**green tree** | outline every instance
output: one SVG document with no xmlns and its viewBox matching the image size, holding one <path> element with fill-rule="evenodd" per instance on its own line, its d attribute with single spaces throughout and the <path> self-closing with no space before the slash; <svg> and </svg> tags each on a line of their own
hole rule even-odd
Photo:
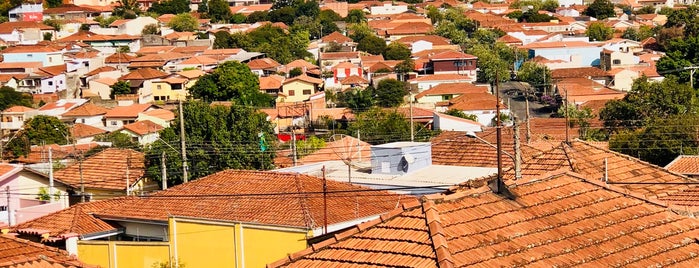
<svg viewBox="0 0 699 268">
<path fill-rule="evenodd" d="M 676 77 L 668 76 L 661 82 L 651 82 L 645 76 L 635 80 L 631 90 L 623 99 L 610 101 L 605 106 L 600 112 L 600 117 L 604 122 L 605 125 L 610 131 L 615 132 L 624 129 L 636 129 L 648 125 L 657 119 L 669 118 L 673 116 L 690 114 L 694 114 L 697 110 L 697 101 L 695 91 L 686 84 L 680 84 Z"/>
<path fill-rule="evenodd" d="M 316 136 L 309 136 L 306 140 L 302 140 L 296 141 L 296 148 L 298 157 L 302 157 L 310 154 L 320 149 L 325 147 L 326 143 L 323 139 Z"/>
<path fill-rule="evenodd" d="M 53 34 L 49 32 L 47 32 L 43 34 L 43 40 L 46 41 L 51 41 L 53 38 Z"/>
<path fill-rule="evenodd" d="M 289 71 L 289 77 L 294 77 L 299 76 L 303 74 L 303 70 L 300 69 L 302 68 L 296 67 Z"/>
<path fill-rule="evenodd" d="M 158 35 L 160 34 L 160 30 L 157 24 L 149 24 L 145 26 L 142 31 L 142 35 Z"/>
<path fill-rule="evenodd" d="M 373 144 L 379 144 L 397 141 L 406 141 L 410 140 L 410 125 L 409 121 L 405 116 L 393 109 L 386 109 L 375 107 L 364 112 L 357 114 L 355 121 L 351 122 L 348 127 L 348 132 L 354 135 L 359 132 L 363 141 Z M 433 133 L 418 124 L 415 128 L 415 140 L 420 141 L 427 140 L 431 137 Z"/>
<path fill-rule="evenodd" d="M 372 35 L 367 36 L 357 43 L 357 48 L 358 50 L 370 53 L 370 54 L 377 55 L 383 54 L 386 48 L 386 42 L 383 38 L 376 36 L 372 34 Z"/>
<path fill-rule="evenodd" d="M 197 12 L 201 14 L 207 14 L 208 17 L 208 10 L 209 12 L 208 5 L 208 0 L 202 0 L 197 6 Z"/>
<path fill-rule="evenodd" d="M 63 25 L 61 21 L 53 19 L 47 19 L 42 22 L 45 24 L 45 25 L 53 27 L 56 31 L 60 31 Z"/>
<path fill-rule="evenodd" d="M 132 92 L 130 85 L 127 81 L 118 81 L 110 87 L 110 99 L 114 99 L 116 95 L 127 94 L 131 94 Z"/>
<path fill-rule="evenodd" d="M 556 113 L 556 117 L 563 118 L 567 116 L 569 119 L 569 127 L 579 127 L 579 135 L 581 139 L 588 140 L 590 137 L 589 133 L 590 127 L 590 120 L 596 117 L 595 116 L 591 108 L 585 107 L 581 109 L 574 105 L 561 105 Z"/>
<path fill-rule="evenodd" d="M 362 10 L 354 9 L 349 11 L 347 16 L 344 20 L 348 23 L 362 23 L 367 21 L 364 13 Z"/>
<path fill-rule="evenodd" d="M 118 0 L 116 6 L 113 10 L 112 14 L 115 16 L 121 17 L 125 19 L 133 19 L 137 17 L 142 13 L 140 7 L 140 5 L 137 0 Z"/>
<path fill-rule="evenodd" d="M 62 145 L 70 143 L 69 138 L 70 134 L 67 125 L 62 122 L 57 118 L 53 116 L 38 115 L 25 122 L 24 129 L 20 135 L 25 135 L 31 145 L 38 145 L 43 143 L 48 144 L 57 144 Z"/>
<path fill-rule="evenodd" d="M 215 33 L 214 34 L 214 42 L 213 47 L 216 49 L 228 48 L 232 48 L 233 46 L 233 42 L 231 36 L 232 35 L 225 31 L 219 31 Z"/>
<path fill-rule="evenodd" d="M 457 117 L 474 121 L 478 122 L 478 119 L 476 115 L 472 114 L 467 114 L 462 111 L 455 109 L 450 109 L 446 111 L 445 114 Z"/>
<path fill-rule="evenodd" d="M 647 5 L 649 6 L 644 6 L 637 10 L 633 11 L 633 14 L 639 15 L 642 14 L 654 14 L 655 12 L 655 7 L 653 6 Z"/>
<path fill-rule="evenodd" d="M 235 104 L 229 107 L 218 105 L 213 106 L 204 102 L 192 101 L 184 104 L 184 130 L 188 144 L 186 148 L 190 178 L 195 179 L 226 169 L 242 169 L 263 170 L 272 168 L 275 155 L 274 146 L 268 146 L 262 150 L 261 142 L 265 143 L 273 141 L 274 134 L 272 124 L 266 119 L 267 115 L 249 107 Z M 182 162 L 179 150 L 174 150 L 169 146 L 179 143 L 180 129 L 178 118 L 171 127 L 163 129 L 160 133 L 161 140 L 156 141 L 146 148 L 146 173 L 149 178 L 153 178 L 157 180 L 161 178 L 161 157 L 164 152 L 166 156 L 166 166 L 168 181 L 172 184 L 178 184 L 182 182 Z"/>
<path fill-rule="evenodd" d="M 353 24 L 348 27 L 350 33 L 349 37 L 355 42 L 359 42 L 366 37 L 374 35 L 374 33 L 372 29 L 365 23 L 361 23 L 357 24 Z"/>
<path fill-rule="evenodd" d="M 637 41 L 639 41 L 640 40 L 639 35 L 639 31 L 632 27 L 629 27 L 623 32 L 621 38 Z"/>
<path fill-rule="evenodd" d="M 411 51 L 407 46 L 402 43 L 398 42 L 393 42 L 387 46 L 384 52 L 384 58 L 387 60 L 405 60 L 409 59 L 411 55 Z"/>
<path fill-rule="evenodd" d="M 208 12 L 209 16 L 213 22 L 224 22 L 229 21 L 232 14 L 230 8 L 228 4 L 225 0 L 210 0 L 208 4 Z"/>
<path fill-rule="evenodd" d="M 296 10 L 295 8 L 291 6 L 287 6 L 282 8 L 269 11 L 268 16 L 269 20 L 273 22 L 282 22 L 286 24 L 287 25 L 291 25 L 295 19 L 296 17 Z"/>
<path fill-rule="evenodd" d="M 477 74 L 477 80 L 480 82 L 493 82 L 498 75 L 501 82 L 509 80 L 511 68 L 516 58 L 524 58 L 520 51 L 514 48 L 513 49 L 502 43 L 498 42 L 494 44 L 476 44 L 471 46 L 467 52 L 478 57 L 478 64 L 479 70 Z"/>
<path fill-rule="evenodd" d="M 199 21 L 195 17 L 188 13 L 183 13 L 177 15 L 170 20 L 166 25 L 171 28 L 177 32 L 191 32 L 195 31 L 199 29 Z"/>
<path fill-rule="evenodd" d="M 140 149 L 141 146 L 135 141 L 134 141 L 130 135 L 120 132 L 115 131 L 107 134 L 100 134 L 95 137 L 95 141 L 102 142 L 110 142 L 112 143 L 111 147 L 120 148 L 136 149 Z"/>
<path fill-rule="evenodd" d="M 526 61 L 520 68 L 517 73 L 517 76 L 520 81 L 523 81 L 528 83 L 535 88 L 542 90 L 550 87 L 552 83 L 551 77 L 552 77 L 551 71 L 549 70 L 547 66 L 531 61 Z"/>
<path fill-rule="evenodd" d="M 46 4 L 48 8 L 54 8 L 62 5 L 63 3 L 63 1 L 61 0 L 46 0 Z"/>
<path fill-rule="evenodd" d="M 407 59 L 399 63 L 395 66 L 394 70 L 398 75 L 399 80 L 403 81 L 407 80 L 406 77 L 407 74 L 414 71 L 415 64 L 413 60 L 410 58 Z"/>
<path fill-rule="evenodd" d="M 82 31 L 89 31 L 91 26 L 88 24 L 81 24 L 79 30 Z"/>
<path fill-rule="evenodd" d="M 305 1 L 297 1 L 294 5 L 296 12 L 296 17 L 305 16 L 316 19 L 318 17 L 320 13 L 320 9 L 319 4 L 316 0 L 309 0 Z"/>
<path fill-rule="evenodd" d="M 186 0 L 165 0 L 167 1 L 154 2 L 151 7 L 146 11 L 151 12 L 161 15 L 164 14 L 174 14 L 189 13 L 191 10 L 189 6 L 190 1 Z M 207 3 L 201 3 L 205 5 Z"/>
<path fill-rule="evenodd" d="M 2 86 L 0 89 L 0 112 L 8 108 L 16 105 L 30 107 L 32 106 L 32 99 L 31 95 L 18 92 L 14 89 L 8 86 Z"/>
<path fill-rule="evenodd" d="M 253 23 L 263 21 L 269 21 L 269 13 L 266 11 L 257 11 L 253 12 L 247 16 L 246 21 L 248 23 Z"/>
<path fill-rule="evenodd" d="M 586 31 L 586 34 L 591 40 L 596 41 L 605 41 L 611 39 L 613 36 L 614 31 L 613 28 L 607 26 L 602 22 L 592 22 Z"/>
<path fill-rule="evenodd" d="M 337 21 L 341 21 L 342 19 L 342 17 L 338 14 L 332 10 L 328 9 L 324 10 L 321 10 L 318 17 L 320 20 Z"/>
<path fill-rule="evenodd" d="M 404 100 L 404 97 L 409 93 L 404 82 L 393 79 L 384 79 L 379 82 L 374 92 L 377 105 L 383 107 L 396 107 L 402 104 Z"/>
<path fill-rule="evenodd" d="M 593 17 L 599 20 L 603 20 L 607 18 L 615 16 L 613 3 L 609 0 L 596 0 L 590 4 L 584 12 L 585 15 Z"/>
<path fill-rule="evenodd" d="M 272 104 L 272 97 L 264 93 L 259 90 L 259 78 L 251 71 L 247 65 L 236 61 L 228 61 L 218 66 L 213 73 L 202 76 L 189 91 L 194 98 L 201 99 L 205 101 L 230 101 L 239 105 L 246 105 L 260 107 L 260 106 L 267 107 Z"/>
<path fill-rule="evenodd" d="M 337 97 L 339 106 L 346 107 L 351 109 L 356 112 L 364 111 L 368 109 L 374 105 L 374 89 L 370 86 L 364 89 L 356 88 L 343 92 L 338 92 Z"/>
</svg>

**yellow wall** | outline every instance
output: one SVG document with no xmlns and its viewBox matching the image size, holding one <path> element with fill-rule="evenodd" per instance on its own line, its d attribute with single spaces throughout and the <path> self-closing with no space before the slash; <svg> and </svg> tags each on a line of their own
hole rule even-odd
<svg viewBox="0 0 699 268">
<path fill-rule="evenodd" d="M 306 82 L 300 81 L 294 81 L 283 85 L 283 94 L 287 96 L 284 100 L 284 102 L 299 102 L 304 101 L 309 99 L 311 95 L 315 93 L 315 89 L 314 85 Z M 306 95 L 303 94 L 303 90 L 311 90 L 311 93 Z M 294 90 L 295 93 L 293 97 L 289 95 L 289 90 Z"/>
<path fill-rule="evenodd" d="M 154 264 L 168 261 L 170 254 L 170 247 L 168 242 L 139 242 L 117 241 L 80 241 L 78 244 L 78 255 L 81 261 L 90 264 L 98 265 L 102 267 L 150 267 Z"/>
<path fill-rule="evenodd" d="M 267 264 L 283 258 L 288 254 L 300 251 L 306 248 L 306 234 L 302 233 L 294 232 L 270 230 L 259 229 L 247 226 L 243 228 L 245 267 L 263 267 Z"/>
<path fill-rule="evenodd" d="M 263 267 L 267 264 L 282 258 L 291 253 L 297 252 L 306 248 L 306 238 L 313 234 L 309 231 L 291 228 L 264 226 L 225 222 L 219 222 L 204 220 L 172 218 L 169 221 L 168 242 L 89 241 L 78 241 L 78 255 L 79 259 L 89 264 L 99 265 L 106 268 L 113 267 L 149 267 L 157 262 L 165 262 L 169 259 L 176 259 L 179 264 L 189 267 Z"/>
<path fill-rule="evenodd" d="M 153 81 L 151 87 L 154 96 L 169 96 L 169 100 L 186 100 L 187 91 L 186 89 L 180 90 L 172 90 L 171 85 L 165 82 L 161 82 Z M 189 88 L 189 83 L 184 83 L 185 88 Z M 158 87 L 159 86 L 162 88 L 158 89 Z"/>
</svg>

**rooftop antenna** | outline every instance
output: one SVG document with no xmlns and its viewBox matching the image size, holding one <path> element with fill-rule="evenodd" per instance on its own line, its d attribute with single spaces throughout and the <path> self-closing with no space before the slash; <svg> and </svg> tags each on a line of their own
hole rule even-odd
<svg viewBox="0 0 699 268">
<path fill-rule="evenodd" d="M 335 134 L 330 137 L 330 141 L 334 144 L 330 147 L 336 155 L 341 159 L 348 169 L 348 182 L 352 183 L 351 182 L 351 169 L 354 165 L 353 160 L 357 158 L 361 159 L 360 157 L 361 155 L 362 147 L 364 147 L 359 139 L 355 139 L 349 136 L 342 134 Z"/>
</svg>

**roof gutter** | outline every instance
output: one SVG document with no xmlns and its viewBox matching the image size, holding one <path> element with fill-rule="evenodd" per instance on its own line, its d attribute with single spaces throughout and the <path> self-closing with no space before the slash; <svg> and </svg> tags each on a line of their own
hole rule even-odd
<svg viewBox="0 0 699 268">
<path fill-rule="evenodd" d="M 107 237 L 116 235 L 124 233 L 124 228 L 118 228 L 118 229 L 107 231 L 100 232 L 88 234 L 89 235 L 81 235 L 80 238 L 82 240 L 92 240 Z"/>
</svg>

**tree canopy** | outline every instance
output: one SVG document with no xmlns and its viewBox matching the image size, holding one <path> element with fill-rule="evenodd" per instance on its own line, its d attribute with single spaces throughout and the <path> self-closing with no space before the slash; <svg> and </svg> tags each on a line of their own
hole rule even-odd
<svg viewBox="0 0 699 268">
<path fill-rule="evenodd" d="M 408 93 L 405 82 L 400 81 L 393 79 L 384 79 L 379 82 L 374 92 L 375 96 L 376 104 L 381 107 L 395 107 L 400 106 L 404 102 L 404 98 Z"/>
<path fill-rule="evenodd" d="M 410 122 L 404 115 L 393 109 L 388 109 L 375 107 L 356 115 L 356 120 L 350 123 L 347 130 L 354 135 L 359 132 L 362 140 L 372 144 L 379 144 L 397 141 L 410 141 Z M 429 139 L 434 133 L 419 124 L 415 124 L 415 141 L 424 141 Z"/>
<path fill-rule="evenodd" d="M 270 25 L 265 25 L 254 30 L 248 33 L 239 33 L 229 34 L 225 32 L 219 32 L 215 33 L 214 47 L 219 48 L 241 48 L 247 51 L 261 52 L 266 54 L 269 57 L 283 64 L 285 64 L 297 59 L 302 59 L 312 56 L 306 49 L 310 41 L 310 36 L 308 31 L 303 30 L 293 31 L 289 33 L 278 27 Z"/>
<path fill-rule="evenodd" d="M 8 86 L 2 86 L 0 89 L 0 112 L 8 108 L 16 105 L 30 107 L 32 106 L 32 99 L 31 95 L 30 95 L 15 91 L 16 90 Z"/>
<path fill-rule="evenodd" d="M 191 32 L 195 31 L 199 29 L 199 22 L 197 18 L 188 13 L 181 13 L 172 18 L 166 25 L 171 28 L 177 32 Z"/>
<path fill-rule="evenodd" d="M 586 35 L 591 39 L 589 40 L 598 41 L 605 41 L 611 39 L 613 36 L 614 31 L 612 27 L 607 26 L 602 22 L 592 22 L 586 31 Z"/>
<path fill-rule="evenodd" d="M 133 19 L 137 17 L 142 13 L 141 8 L 140 10 L 140 5 L 137 0 L 118 0 L 117 3 L 112 12 L 112 15 L 126 19 Z"/>
<path fill-rule="evenodd" d="M 517 72 L 517 76 L 519 80 L 529 83 L 533 87 L 537 89 L 541 90 L 549 88 L 552 83 L 552 76 L 551 72 L 546 65 L 540 64 L 532 61 L 524 62 Z"/>
<path fill-rule="evenodd" d="M 201 77 L 190 90 L 193 97 L 197 99 L 201 99 L 205 101 L 230 101 L 236 104 L 241 105 L 269 107 L 272 103 L 272 97 L 264 93 L 259 90 L 259 78 L 251 71 L 247 65 L 236 61 L 229 61 L 220 65 L 210 74 L 205 75 Z"/>
<path fill-rule="evenodd" d="M 189 6 L 190 1 L 186 0 L 165 0 L 167 1 L 154 2 L 151 6 L 147 11 L 155 13 L 160 15 L 165 14 L 174 14 L 189 13 L 191 10 Z"/>
<path fill-rule="evenodd" d="M 208 15 L 212 22 L 222 22 L 229 21 L 232 14 L 229 6 L 227 1 L 223 0 L 210 0 L 208 3 Z"/>
<path fill-rule="evenodd" d="M 388 60 L 405 60 L 410 59 L 411 55 L 411 51 L 405 44 L 398 42 L 391 42 L 386 48 L 383 54 L 385 59 Z"/>
<path fill-rule="evenodd" d="M 110 92 L 110 99 L 114 99 L 116 95 L 127 94 L 131 94 L 132 92 L 129 83 L 126 81 L 118 81 L 110 87 L 111 91 Z"/>
<path fill-rule="evenodd" d="M 603 20 L 610 17 L 614 17 L 615 13 L 614 12 L 614 7 L 613 3 L 609 0 L 596 0 L 590 4 L 584 12 L 585 15 L 593 17 L 599 20 Z"/>
<path fill-rule="evenodd" d="M 357 50 L 363 51 L 371 54 L 378 55 L 383 54 L 387 47 L 386 42 L 384 39 L 375 35 L 371 34 L 363 38 L 358 42 L 357 46 Z"/>
<path fill-rule="evenodd" d="M 205 102 L 191 101 L 183 105 L 184 123 L 184 129 L 187 141 L 187 154 L 190 178 L 195 179 L 226 169 L 244 169 L 263 170 L 272 168 L 275 152 L 273 144 L 267 144 L 275 139 L 272 124 L 266 119 L 267 115 L 252 108 L 235 104 L 229 107 L 218 105 L 212 106 Z M 161 158 L 164 152 L 166 156 L 166 168 L 168 172 L 168 180 L 170 184 L 178 184 L 182 182 L 182 161 L 178 146 L 176 151 L 170 147 L 179 143 L 180 119 L 176 119 L 171 127 L 163 129 L 160 133 L 161 140 L 155 142 L 146 148 L 146 173 L 150 178 L 161 179 Z"/>
</svg>

